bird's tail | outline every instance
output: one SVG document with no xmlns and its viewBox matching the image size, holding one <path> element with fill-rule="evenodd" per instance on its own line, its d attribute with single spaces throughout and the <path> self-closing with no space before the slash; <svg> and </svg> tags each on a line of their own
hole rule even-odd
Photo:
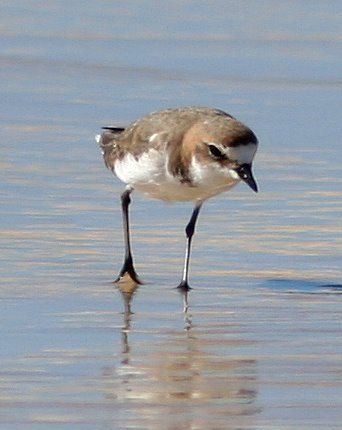
<svg viewBox="0 0 342 430">
<path fill-rule="evenodd" d="M 104 160 L 107 167 L 113 170 L 114 165 L 113 164 L 114 160 L 113 159 L 113 149 L 115 146 L 115 141 L 118 136 L 123 132 L 124 132 L 125 128 L 119 127 L 103 127 L 103 133 L 95 136 L 95 140 L 99 145 L 101 149 Z"/>
<path fill-rule="evenodd" d="M 95 139 L 103 151 L 104 151 L 107 146 L 111 144 L 112 144 L 113 140 L 125 130 L 125 128 L 119 127 L 102 127 L 103 130 L 106 130 L 101 134 L 95 135 Z"/>
</svg>

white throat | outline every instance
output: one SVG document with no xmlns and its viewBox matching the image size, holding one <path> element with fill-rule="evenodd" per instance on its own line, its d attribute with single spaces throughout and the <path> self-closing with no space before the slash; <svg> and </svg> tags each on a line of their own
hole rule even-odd
<svg viewBox="0 0 342 430">
<path fill-rule="evenodd" d="M 239 182 L 240 178 L 235 171 L 217 163 L 202 164 L 196 157 L 193 156 L 190 167 L 190 175 L 193 185 L 199 189 L 205 194 L 207 198 L 225 191 L 227 191 Z"/>
</svg>

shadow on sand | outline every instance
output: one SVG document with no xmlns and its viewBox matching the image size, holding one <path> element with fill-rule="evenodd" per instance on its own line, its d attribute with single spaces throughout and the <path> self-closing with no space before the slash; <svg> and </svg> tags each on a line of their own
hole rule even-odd
<svg viewBox="0 0 342 430">
<path fill-rule="evenodd" d="M 314 281 L 294 279 L 270 279 L 264 281 L 260 286 L 267 289 L 284 293 L 290 293 L 313 294 L 342 294 L 342 284 L 332 283 L 327 282 L 325 283 L 318 281 Z"/>
</svg>

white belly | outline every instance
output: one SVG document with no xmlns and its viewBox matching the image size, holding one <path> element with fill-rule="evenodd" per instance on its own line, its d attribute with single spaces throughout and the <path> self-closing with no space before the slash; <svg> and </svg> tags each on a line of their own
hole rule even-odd
<svg viewBox="0 0 342 430">
<path fill-rule="evenodd" d="M 238 176 L 233 172 L 226 169 L 218 169 L 212 166 L 201 166 L 195 159 L 190 168 L 190 176 L 193 180 L 191 185 L 180 182 L 179 178 L 172 175 L 167 168 L 167 158 L 164 152 L 160 152 L 154 149 L 152 149 L 142 155 L 137 159 L 130 154 L 126 155 L 123 159 L 115 161 L 115 175 L 122 181 L 137 190 L 154 198 L 169 201 L 202 201 L 230 189 L 239 182 Z"/>
</svg>

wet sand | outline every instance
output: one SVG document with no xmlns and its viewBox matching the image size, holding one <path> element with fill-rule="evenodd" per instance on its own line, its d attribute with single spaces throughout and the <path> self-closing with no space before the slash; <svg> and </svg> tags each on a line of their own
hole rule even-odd
<svg viewBox="0 0 342 430">
<path fill-rule="evenodd" d="M 1 253 L 0 318 L 0 427 L 5 430 L 28 429 L 233 429 L 341 429 L 342 409 L 341 274 L 341 182 L 340 176 L 341 8 L 338 2 L 323 4 L 268 2 L 230 4 L 230 10 L 221 1 L 198 7 L 192 2 L 170 4 L 166 9 L 154 2 L 129 3 L 48 1 L 38 8 L 31 2 L 5 3 L 1 16 L 0 87 L 2 101 L 0 160 L 1 191 L 0 218 Z M 184 228 L 192 209 L 188 204 L 168 205 L 133 194 L 132 215 L 133 245 L 137 269 L 145 284 L 137 288 L 128 284 L 119 289 L 112 284 L 122 262 L 123 247 L 119 198 L 122 187 L 105 168 L 93 137 L 104 124 L 124 125 L 142 114 L 160 108 L 186 104 L 209 105 L 225 109 L 249 125 L 262 142 L 254 166 L 261 193 L 254 195 L 244 184 L 204 204 L 194 242 L 188 315 L 184 315 L 181 294 L 174 288 L 180 281 L 185 243 Z"/>
</svg>

